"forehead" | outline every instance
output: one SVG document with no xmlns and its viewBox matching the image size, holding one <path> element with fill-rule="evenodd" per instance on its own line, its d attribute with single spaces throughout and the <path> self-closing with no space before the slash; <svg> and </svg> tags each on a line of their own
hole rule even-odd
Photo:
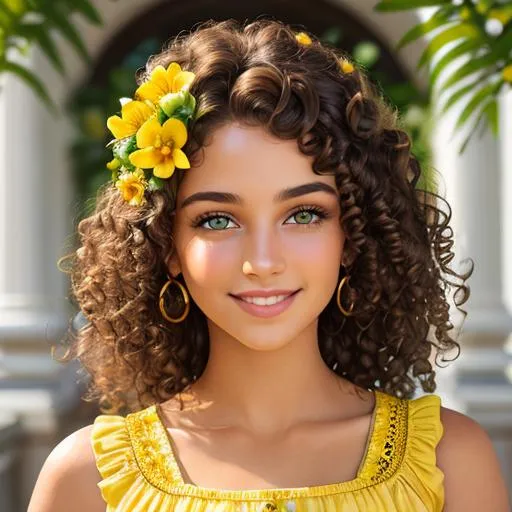
<svg viewBox="0 0 512 512">
<path fill-rule="evenodd" d="M 250 199 L 253 196 L 273 196 L 276 192 L 285 188 L 318 180 L 334 186 L 334 177 L 316 175 L 311 168 L 313 159 L 302 154 L 298 148 L 296 139 L 282 140 L 268 133 L 264 128 L 247 126 L 236 123 L 231 123 L 218 128 L 212 135 L 204 149 L 204 153 L 199 164 L 185 171 L 178 193 L 181 198 L 195 192 L 215 190 L 226 192 L 234 192 Z"/>
</svg>

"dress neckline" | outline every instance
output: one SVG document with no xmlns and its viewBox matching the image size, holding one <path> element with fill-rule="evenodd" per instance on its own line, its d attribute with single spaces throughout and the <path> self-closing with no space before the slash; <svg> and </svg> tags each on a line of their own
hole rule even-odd
<svg viewBox="0 0 512 512">
<path fill-rule="evenodd" d="M 141 411 L 130 414 L 126 418 L 129 435 L 140 470 L 146 479 L 154 486 L 167 493 L 198 497 L 235 500 L 286 499 L 310 496 L 323 496 L 352 491 L 373 485 L 389 478 L 398 468 L 404 455 L 405 448 L 404 435 L 397 437 L 396 432 L 403 433 L 407 428 L 407 401 L 398 399 L 374 389 L 375 403 L 369 433 L 366 444 L 366 449 L 355 478 L 344 482 L 302 487 L 275 488 L 234 490 L 230 489 L 202 487 L 185 481 L 174 450 L 171 436 L 164 424 L 160 415 L 159 406 L 155 404 Z"/>
</svg>

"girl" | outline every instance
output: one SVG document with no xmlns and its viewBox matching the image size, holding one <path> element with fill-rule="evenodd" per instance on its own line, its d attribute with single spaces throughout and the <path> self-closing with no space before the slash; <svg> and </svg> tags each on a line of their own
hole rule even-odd
<svg viewBox="0 0 512 512">
<path fill-rule="evenodd" d="M 110 117 L 107 124 L 113 135 L 112 182 L 100 192 L 95 212 L 79 224 L 80 241 L 72 269 L 73 290 L 87 323 L 76 332 L 64 361 L 78 357 L 92 379 L 87 399 L 98 399 L 102 412 L 93 423 L 63 440 L 46 460 L 33 494 L 29 512 L 90 511 L 258 512 L 263 511 L 495 511 L 506 511 L 505 487 L 491 443 L 481 427 L 467 417 L 442 407 L 436 394 L 413 399 L 415 388 L 435 392 L 435 375 L 429 359 L 459 346 L 451 337 L 447 290 L 454 285 L 459 307 L 470 295 L 465 282 L 473 270 L 461 275 L 450 269 L 452 238 L 448 215 L 438 207 L 439 196 L 416 188 L 421 171 L 395 115 L 364 76 L 343 55 L 277 21 L 259 21 L 242 27 L 230 21 L 205 24 L 189 35 L 182 36 L 149 62 L 133 98 L 122 100 L 121 114 Z"/>
</svg>

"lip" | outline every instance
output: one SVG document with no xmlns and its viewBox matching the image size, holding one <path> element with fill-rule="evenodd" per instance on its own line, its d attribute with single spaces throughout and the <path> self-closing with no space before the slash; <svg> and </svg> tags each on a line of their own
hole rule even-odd
<svg viewBox="0 0 512 512">
<path fill-rule="evenodd" d="M 272 296 L 285 295 L 287 296 L 299 291 L 297 290 L 271 289 L 272 290 L 251 290 L 247 291 L 237 294 L 229 294 L 236 297 L 268 297 Z"/>
<path fill-rule="evenodd" d="M 244 301 L 236 295 L 230 295 L 233 299 L 240 307 L 244 311 L 256 317 L 267 318 L 276 316 L 280 314 L 290 307 L 300 290 L 291 293 L 287 298 L 280 302 L 269 306 L 252 304 Z M 273 290 L 272 294 L 268 294 L 267 296 L 272 295 L 285 295 L 285 293 L 277 293 Z"/>
</svg>

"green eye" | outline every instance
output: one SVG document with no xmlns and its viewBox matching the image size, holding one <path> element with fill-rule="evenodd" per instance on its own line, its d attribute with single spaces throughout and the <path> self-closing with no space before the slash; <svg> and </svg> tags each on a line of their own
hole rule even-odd
<svg viewBox="0 0 512 512">
<path fill-rule="evenodd" d="M 329 214 L 324 210 L 316 206 L 304 206 L 292 213 L 288 218 L 288 224 L 298 224 L 306 226 L 313 224 L 317 225 L 329 217 Z M 214 212 L 201 215 L 194 221 L 192 223 L 193 228 L 201 228 L 207 230 L 223 231 L 224 230 L 230 229 L 229 222 L 233 223 L 236 228 L 236 223 L 232 218 L 225 214 L 223 214 Z M 294 220 L 294 222 L 289 222 L 290 218 Z"/>
<path fill-rule="evenodd" d="M 211 229 L 216 230 L 221 230 L 226 229 L 230 220 L 226 217 L 216 216 L 218 217 L 213 217 L 206 221 L 206 222 Z"/>
<path fill-rule="evenodd" d="M 309 211 L 302 211 L 297 213 L 293 216 L 297 219 L 297 223 L 302 224 L 307 224 L 311 221 L 312 215 L 313 214 Z"/>
</svg>

